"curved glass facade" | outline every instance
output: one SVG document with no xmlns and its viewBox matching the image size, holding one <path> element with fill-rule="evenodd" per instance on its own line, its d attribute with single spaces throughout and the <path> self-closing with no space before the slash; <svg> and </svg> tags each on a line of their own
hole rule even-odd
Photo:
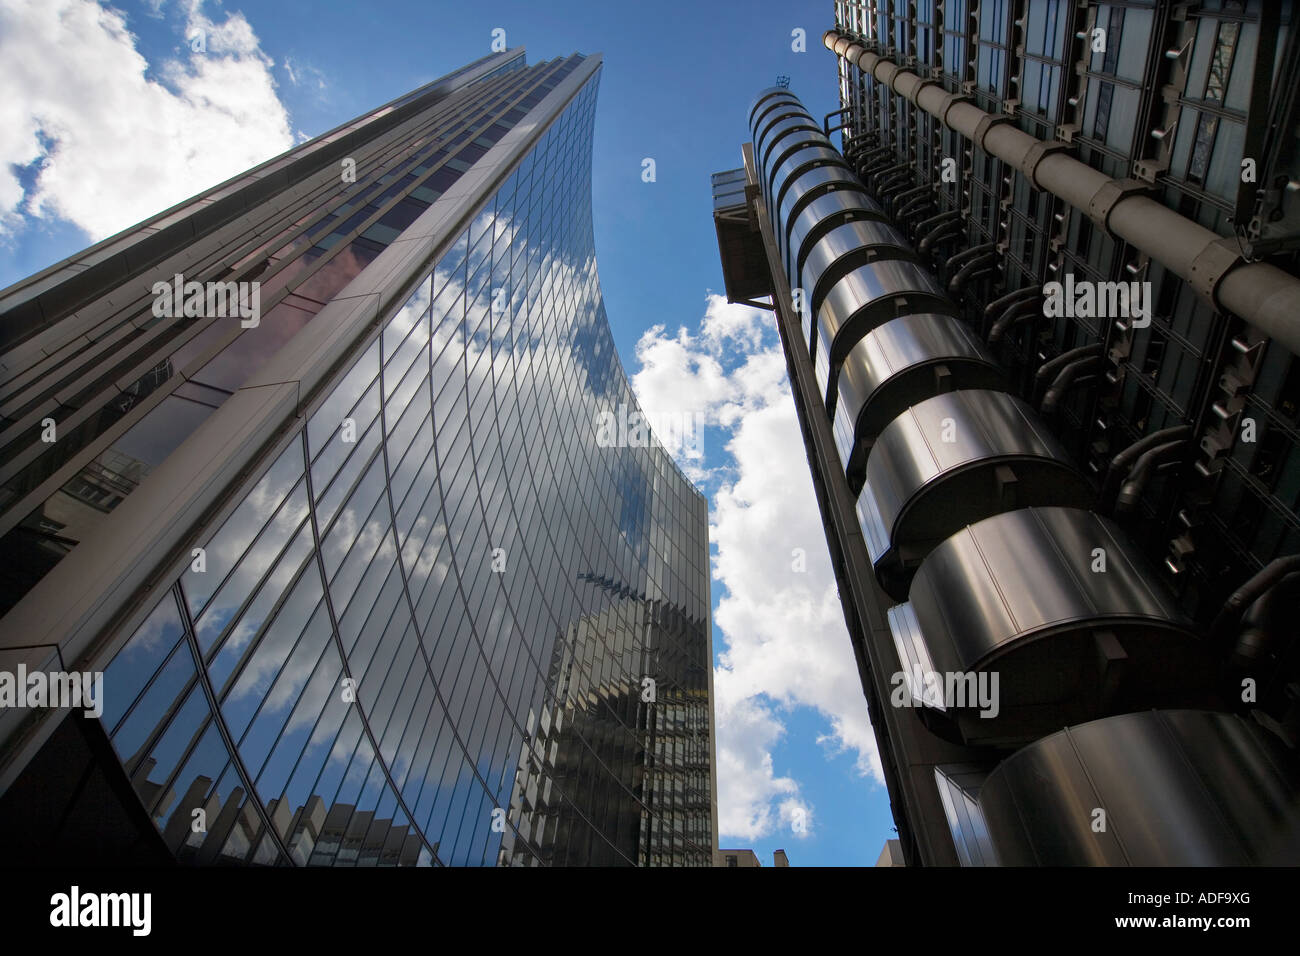
<svg viewBox="0 0 1300 956">
<path fill-rule="evenodd" d="M 222 519 L 196 537 L 193 563 L 168 582 L 148 615 L 105 666 L 103 727 L 168 849 L 183 862 L 321 865 L 645 864 L 711 865 L 714 835 L 706 503 L 658 444 L 605 448 L 597 422 L 636 403 L 613 346 L 597 279 L 590 203 L 591 143 L 598 74 L 594 71 L 395 311 L 353 350 L 354 357 L 279 441 Z"/>
</svg>

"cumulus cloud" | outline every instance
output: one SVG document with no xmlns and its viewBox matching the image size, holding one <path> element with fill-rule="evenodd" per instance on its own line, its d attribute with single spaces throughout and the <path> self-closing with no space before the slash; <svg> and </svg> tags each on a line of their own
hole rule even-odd
<svg viewBox="0 0 1300 956">
<path fill-rule="evenodd" d="M 68 220 L 99 241 L 285 150 L 293 144 L 288 116 L 276 93 L 272 60 L 261 51 L 257 35 L 242 14 L 232 12 L 219 21 L 208 17 L 197 0 L 180 12 L 185 20 L 177 57 L 152 64 L 142 55 L 122 13 L 92 0 L 11 0 L 0 7 L 0 85 L 11 94 L 0 99 L 0 230 L 11 234 L 22 226 L 21 217 Z"/>
<path fill-rule="evenodd" d="M 785 362 L 770 312 L 729 303 L 720 295 L 710 295 L 696 329 L 653 327 L 638 340 L 636 355 L 640 367 L 632 381 L 640 403 L 650 414 L 669 409 L 693 409 L 724 436 L 705 460 L 678 461 L 712 496 L 713 575 L 723 589 L 714 618 L 723 645 L 715 671 L 720 831 L 726 837 L 752 841 L 783 828 L 796 837 L 814 831 L 813 808 L 801 795 L 798 782 L 775 767 L 772 751 L 787 733 L 784 719 L 797 708 L 814 708 L 826 720 L 826 730 L 817 739 L 829 755 L 851 753 L 859 776 L 883 784 L 882 771 L 844 622 L 785 370 Z"/>
</svg>

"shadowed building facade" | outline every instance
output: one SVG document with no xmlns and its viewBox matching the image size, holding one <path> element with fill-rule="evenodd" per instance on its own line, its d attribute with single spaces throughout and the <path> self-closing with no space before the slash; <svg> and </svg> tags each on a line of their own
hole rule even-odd
<svg viewBox="0 0 1300 956">
<path fill-rule="evenodd" d="M 729 297 L 775 311 L 824 527 L 898 830 L 897 855 L 909 865 L 1277 865 L 1300 861 L 1300 709 L 1293 691 L 1300 672 L 1294 620 L 1300 608 L 1300 267 L 1300 108 L 1294 80 L 1300 61 L 1296 3 L 1075 2 L 1071 0 L 841 0 L 824 39 L 838 77 L 839 109 L 819 117 L 783 85 L 761 90 L 749 105 L 742 168 L 714 175 L 714 215 Z"/>
<path fill-rule="evenodd" d="M 0 827 L 13 862 L 178 861 L 198 864 L 387 865 L 601 864 L 708 865 L 715 839 L 706 505 L 660 445 L 618 448 L 597 440 L 600 415 L 636 402 L 619 362 L 601 301 L 590 216 L 591 143 L 600 58 L 575 55 L 529 66 L 516 49 L 479 60 L 0 293 L 3 607 L 0 669 L 104 671 L 102 716 L 33 709 L 0 711 Z M 261 313 L 156 309 L 157 286 L 177 282 L 257 291 Z M 694 737 L 691 748 L 663 748 L 685 708 Z"/>
</svg>

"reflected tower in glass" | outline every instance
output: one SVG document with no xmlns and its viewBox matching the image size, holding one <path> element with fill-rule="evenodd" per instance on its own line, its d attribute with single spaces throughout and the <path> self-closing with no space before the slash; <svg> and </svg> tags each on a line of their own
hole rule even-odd
<svg viewBox="0 0 1300 956">
<path fill-rule="evenodd" d="M 635 404 L 603 310 L 595 261 L 590 192 L 592 131 L 600 57 L 576 55 L 528 66 L 521 49 L 486 57 L 0 292 L 0 558 L 0 672 L 103 672 L 101 712 L 33 707 L 0 709 L 0 833 L 12 861 L 293 865 L 710 865 L 716 838 L 705 502 L 659 445 L 608 448 L 597 426 L 603 415 Z M 194 314 L 157 314 L 160 285 L 208 290 Z M 259 292 L 260 315 L 213 308 L 212 285 Z"/>
</svg>

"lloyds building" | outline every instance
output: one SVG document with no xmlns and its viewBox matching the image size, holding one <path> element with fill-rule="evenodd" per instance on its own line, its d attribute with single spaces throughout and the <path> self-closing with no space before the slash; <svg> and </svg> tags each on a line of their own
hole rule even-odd
<svg viewBox="0 0 1300 956">
<path fill-rule="evenodd" d="M 1290 1 L 840 0 L 826 4 L 826 84 L 838 82 L 838 110 L 814 116 L 785 81 L 757 93 L 747 111 L 742 167 L 714 175 L 714 218 L 729 299 L 774 310 L 841 599 L 878 743 L 901 852 L 908 865 L 1236 865 L 1300 863 L 1300 641 L 1300 266 L 1300 7 Z"/>
<path fill-rule="evenodd" d="M 0 709 L 0 836 L 6 863 L 155 863 L 289 865 L 711 865 L 716 836 L 706 504 L 661 447 L 610 447 L 596 440 L 599 416 L 635 404 L 603 310 L 593 246 L 589 176 L 600 56 L 573 55 L 528 66 L 522 48 L 482 58 L 0 292 L 0 670 L 104 673 L 100 714 L 48 707 Z"/>
</svg>

